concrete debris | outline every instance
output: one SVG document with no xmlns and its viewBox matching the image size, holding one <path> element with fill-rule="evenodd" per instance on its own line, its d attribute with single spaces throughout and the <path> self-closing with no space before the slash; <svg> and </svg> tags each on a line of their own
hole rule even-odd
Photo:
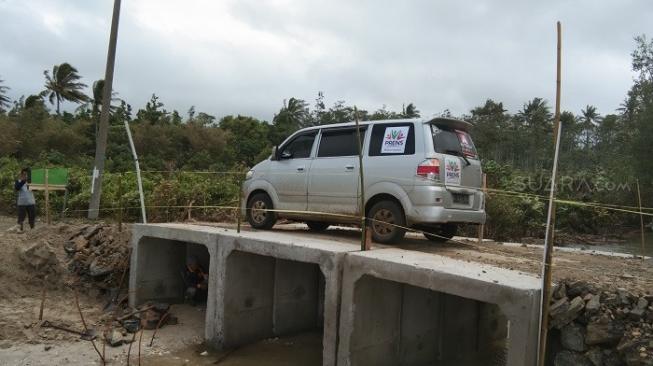
<svg viewBox="0 0 653 366">
<path fill-rule="evenodd" d="M 123 334 L 117 330 L 113 329 L 114 330 L 108 331 L 105 335 L 106 343 L 113 347 L 117 347 L 123 344 L 125 341 L 123 338 Z"/>
<path fill-rule="evenodd" d="M 43 278 L 47 276 L 56 277 L 60 274 L 60 263 L 56 256 L 55 252 L 51 245 L 45 240 L 39 240 L 30 246 L 22 250 L 19 255 L 20 258 L 38 277 Z"/>
<path fill-rule="evenodd" d="M 611 366 L 653 366 L 653 306 L 650 306 L 652 298 L 650 294 L 635 294 L 623 289 L 601 292 L 589 285 L 576 281 L 562 281 L 554 292 L 550 309 L 550 323 L 552 328 L 560 329 L 560 332 L 550 332 L 550 343 L 559 345 L 562 349 L 553 355 L 553 364 L 557 366 L 572 365 Z M 566 288 L 566 297 L 561 296 L 561 288 Z"/>
</svg>

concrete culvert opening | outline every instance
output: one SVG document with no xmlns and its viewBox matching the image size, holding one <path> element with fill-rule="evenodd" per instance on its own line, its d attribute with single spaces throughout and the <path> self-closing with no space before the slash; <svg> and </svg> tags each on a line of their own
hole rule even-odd
<svg viewBox="0 0 653 366">
<path fill-rule="evenodd" d="M 151 302 L 164 302 L 172 304 L 179 304 L 186 303 L 197 306 L 206 306 L 208 287 L 212 278 L 208 277 L 211 257 L 205 245 L 148 237 L 141 239 L 138 256 L 139 279 L 135 290 L 140 303 Z M 195 288 L 194 294 L 189 293 L 189 288 Z"/>
<path fill-rule="evenodd" d="M 508 321 L 497 305 L 464 298 L 444 293 L 365 275 L 356 282 L 354 293 L 355 308 L 353 330 L 350 346 L 351 366 L 371 365 L 416 366 L 426 365 L 449 366 L 506 366 L 506 354 L 509 325 Z"/>
<path fill-rule="evenodd" d="M 224 305 L 224 346 L 228 348 L 243 345 L 270 338 L 302 334 L 309 338 L 308 346 L 296 352 L 311 353 L 303 360 L 321 361 L 324 316 L 325 278 L 317 264 L 281 259 L 238 251 L 234 251 L 228 257 L 226 263 L 226 271 Z"/>
</svg>

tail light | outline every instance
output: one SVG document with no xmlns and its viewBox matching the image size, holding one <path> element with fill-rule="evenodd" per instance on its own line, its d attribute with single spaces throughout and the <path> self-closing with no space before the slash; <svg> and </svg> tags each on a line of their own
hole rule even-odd
<svg viewBox="0 0 653 366">
<path fill-rule="evenodd" d="M 438 159 L 427 159 L 420 163 L 417 167 L 417 175 L 426 178 L 434 180 L 439 179 L 440 173 L 440 163 Z"/>
</svg>

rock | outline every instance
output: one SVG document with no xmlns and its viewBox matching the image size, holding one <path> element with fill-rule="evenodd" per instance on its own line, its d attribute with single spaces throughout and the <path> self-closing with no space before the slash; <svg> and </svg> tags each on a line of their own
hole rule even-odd
<svg viewBox="0 0 653 366">
<path fill-rule="evenodd" d="M 59 266 L 59 262 L 53 249 L 46 240 L 41 240 L 24 249 L 20 253 L 20 258 L 27 264 L 38 271 L 48 270 Z"/>
<path fill-rule="evenodd" d="M 630 305 L 630 295 L 626 289 L 620 288 L 618 289 L 617 290 L 617 295 L 619 298 L 621 304 L 624 305 Z"/>
<path fill-rule="evenodd" d="M 569 302 L 566 298 L 560 300 L 551 306 L 549 314 L 551 318 L 551 326 L 560 329 L 578 317 L 578 316 L 585 306 L 585 303 L 581 297 L 578 296 Z"/>
<path fill-rule="evenodd" d="M 600 300 L 600 296 L 593 296 L 587 303 L 585 307 L 585 312 L 590 314 L 588 315 L 594 315 L 598 313 L 600 309 L 601 304 Z"/>
<path fill-rule="evenodd" d="M 646 298 L 642 297 L 638 300 L 636 307 L 637 309 L 641 309 L 645 310 L 648 306 L 649 302 Z"/>
<path fill-rule="evenodd" d="M 105 335 L 107 344 L 108 344 L 113 347 L 116 347 L 122 345 L 124 341 L 122 333 L 114 329 L 107 335 Z"/>
<path fill-rule="evenodd" d="M 567 284 L 567 295 L 571 298 L 579 296 L 584 296 L 591 292 L 592 288 L 587 282 L 583 281 L 574 281 Z"/>
<path fill-rule="evenodd" d="M 585 340 L 587 345 L 612 344 L 617 343 L 622 338 L 624 331 L 624 327 L 619 323 L 614 322 L 596 321 L 588 324 Z"/>
<path fill-rule="evenodd" d="M 100 225 L 94 225 L 86 228 L 81 233 L 86 240 L 88 240 L 100 231 L 101 227 Z"/>
<path fill-rule="evenodd" d="M 101 258 L 95 258 L 91 263 L 89 267 L 89 275 L 93 277 L 97 277 L 106 275 L 112 272 L 113 268 L 104 266 L 99 263 L 100 259 Z"/>
<path fill-rule="evenodd" d="M 613 294 L 607 294 L 604 300 L 603 299 L 603 303 L 610 307 L 614 307 L 619 305 L 621 304 L 621 300 L 620 299 L 617 295 Z"/>
<path fill-rule="evenodd" d="M 562 351 L 556 355 L 554 362 L 554 366 L 593 366 L 592 362 L 586 357 L 582 354 L 577 353 L 569 351 Z"/>
<path fill-rule="evenodd" d="M 603 361 L 603 366 L 624 366 L 626 365 L 624 360 L 620 357 L 620 355 L 615 352 L 610 352 L 606 354 L 604 354 Z"/>
<path fill-rule="evenodd" d="M 628 313 L 628 318 L 634 321 L 638 321 L 642 318 L 644 317 L 646 311 L 644 309 L 636 308 L 635 308 Z"/>
<path fill-rule="evenodd" d="M 560 299 L 567 297 L 567 293 L 566 286 L 564 282 L 559 282 L 561 283 L 556 284 L 556 287 L 553 292 L 553 298 L 557 300 Z"/>
<path fill-rule="evenodd" d="M 561 328 L 561 342 L 563 347 L 568 350 L 580 352 L 584 352 L 587 348 L 585 344 L 585 336 L 583 327 L 573 322 Z"/>
<path fill-rule="evenodd" d="M 602 366 L 603 364 L 603 354 L 600 349 L 601 348 L 592 348 L 587 352 L 585 353 L 585 357 L 595 366 Z"/>
</svg>

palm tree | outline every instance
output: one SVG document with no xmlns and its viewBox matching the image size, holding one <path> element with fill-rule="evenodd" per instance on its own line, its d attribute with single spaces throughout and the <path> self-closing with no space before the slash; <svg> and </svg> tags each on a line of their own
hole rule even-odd
<svg viewBox="0 0 653 366">
<path fill-rule="evenodd" d="M 47 96 L 51 104 L 55 104 L 56 99 L 56 106 L 57 114 L 60 114 L 60 103 L 64 101 L 70 101 L 76 103 L 87 102 L 89 99 L 81 90 L 87 85 L 78 81 L 82 78 L 78 73 L 77 69 L 67 63 L 63 63 L 52 68 L 52 77 L 47 69 L 43 72 L 46 80 L 45 89 L 42 93 L 45 96 Z"/>
<path fill-rule="evenodd" d="M 104 87 L 105 83 L 103 79 L 99 79 L 94 82 L 92 88 L 93 98 L 89 101 L 92 103 L 92 107 L 93 115 L 98 115 L 102 106 L 103 100 Z M 119 101 L 121 99 L 115 97 L 118 93 L 112 91 L 111 102 Z M 114 113 L 116 111 L 117 107 L 111 104 L 109 109 L 110 113 Z"/>
<path fill-rule="evenodd" d="M 4 112 L 5 111 L 5 107 L 9 107 L 10 105 L 10 99 L 6 95 L 7 90 L 11 89 L 10 88 L 1 84 L 5 81 L 1 79 L 0 80 L 0 113 Z"/>
<path fill-rule="evenodd" d="M 600 117 L 595 106 L 587 105 L 584 110 L 581 110 L 582 117 L 581 120 L 582 133 L 584 148 L 589 149 L 595 134 L 596 127 L 600 121 Z"/>
</svg>

